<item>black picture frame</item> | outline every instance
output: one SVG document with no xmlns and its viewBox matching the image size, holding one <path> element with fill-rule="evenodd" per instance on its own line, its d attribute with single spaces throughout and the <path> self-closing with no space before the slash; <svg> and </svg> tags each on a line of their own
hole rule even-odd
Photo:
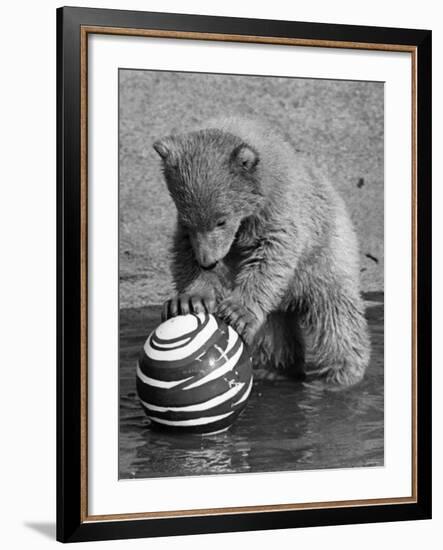
<svg viewBox="0 0 443 550">
<path fill-rule="evenodd" d="M 57 439 L 57 540 L 66 542 L 285 528 L 426 519 L 431 518 L 431 31 L 407 29 L 220 17 L 67 7 L 57 9 Z M 86 267 L 82 249 L 82 216 L 87 198 L 81 188 L 82 126 L 81 51 L 82 27 L 93 27 L 215 34 L 324 42 L 326 48 L 339 42 L 366 45 L 406 46 L 415 52 L 416 74 L 415 164 L 416 186 L 416 243 L 415 250 L 416 284 L 412 294 L 416 309 L 415 332 L 417 369 L 415 384 L 416 464 L 416 497 L 414 502 L 397 502 L 374 505 L 336 506 L 307 509 L 291 509 L 237 513 L 198 514 L 179 517 L 154 517 L 142 519 L 89 520 L 84 511 L 84 496 L 81 487 L 85 480 L 82 464 L 86 453 L 82 431 L 86 381 L 80 365 L 86 344 L 82 306 L 86 294 L 81 292 Z"/>
</svg>

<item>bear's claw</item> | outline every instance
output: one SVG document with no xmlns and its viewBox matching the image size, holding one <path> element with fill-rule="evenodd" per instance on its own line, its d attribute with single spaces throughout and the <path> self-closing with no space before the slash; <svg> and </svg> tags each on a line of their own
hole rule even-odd
<svg viewBox="0 0 443 550">
<path fill-rule="evenodd" d="M 235 299 L 227 298 L 219 305 L 216 314 L 226 321 L 230 325 L 231 325 L 242 338 L 247 345 L 251 345 L 256 335 L 262 324 L 262 321 L 250 310 L 245 307 L 245 306 Z"/>
<path fill-rule="evenodd" d="M 206 295 L 181 294 L 164 302 L 162 312 L 162 322 L 178 315 L 185 315 L 191 313 L 213 313 L 215 308 L 215 300 L 212 296 Z"/>
</svg>

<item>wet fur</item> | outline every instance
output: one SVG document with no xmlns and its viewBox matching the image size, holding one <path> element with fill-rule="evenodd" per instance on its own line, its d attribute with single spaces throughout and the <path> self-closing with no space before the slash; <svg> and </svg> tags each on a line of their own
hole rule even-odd
<svg viewBox="0 0 443 550">
<path fill-rule="evenodd" d="M 298 152 L 287 139 L 259 121 L 235 117 L 210 122 L 206 127 L 193 132 L 160 140 L 154 146 L 163 159 L 164 175 L 179 214 L 174 240 L 172 269 L 178 295 L 184 299 L 174 302 L 175 311 L 166 310 L 166 316 L 199 308 L 214 309 L 237 329 L 251 347 L 255 364 L 266 364 L 298 375 L 304 371 L 305 337 L 309 339 L 314 362 L 320 375 L 330 383 L 348 386 L 362 379 L 369 360 L 369 338 L 359 286 L 358 246 L 356 236 L 342 199 L 309 158 Z M 209 257 L 220 260 L 214 270 L 206 271 L 201 268 L 195 257 Z M 230 211 L 228 227 L 218 230 L 213 223 L 219 212 Z M 258 162 L 246 165 L 238 152 L 245 145 L 249 156 Z"/>
</svg>

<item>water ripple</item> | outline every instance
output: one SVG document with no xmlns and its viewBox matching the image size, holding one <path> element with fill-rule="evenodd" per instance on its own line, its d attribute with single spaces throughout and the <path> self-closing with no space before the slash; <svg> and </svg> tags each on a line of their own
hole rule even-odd
<svg viewBox="0 0 443 550">
<path fill-rule="evenodd" d="M 341 392 L 328 392 L 289 380 L 268 384 L 259 382 L 254 384 L 246 409 L 228 432 L 205 437 L 170 435 L 150 430 L 149 421 L 140 407 L 135 390 L 135 363 L 140 347 L 148 333 L 158 322 L 160 308 L 156 306 L 120 311 L 120 406 L 119 475 L 121 479 L 244 472 L 256 472 L 382 466 L 384 461 L 384 389 L 383 360 L 384 340 L 382 295 L 378 294 L 367 311 L 372 341 L 372 359 L 364 381 L 354 388 Z"/>
</svg>

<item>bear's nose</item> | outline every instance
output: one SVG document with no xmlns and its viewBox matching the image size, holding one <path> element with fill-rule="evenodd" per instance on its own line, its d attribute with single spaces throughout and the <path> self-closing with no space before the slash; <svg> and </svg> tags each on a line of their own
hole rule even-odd
<svg viewBox="0 0 443 550">
<path fill-rule="evenodd" d="M 216 266 L 218 262 L 214 262 L 214 263 L 206 265 L 200 264 L 203 269 L 208 271 L 214 269 Z"/>
</svg>

